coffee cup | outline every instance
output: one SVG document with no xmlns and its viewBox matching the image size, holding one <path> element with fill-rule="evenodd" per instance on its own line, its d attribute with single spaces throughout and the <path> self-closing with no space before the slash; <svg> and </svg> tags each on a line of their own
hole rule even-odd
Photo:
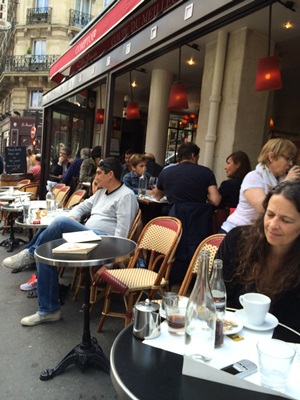
<svg viewBox="0 0 300 400">
<path fill-rule="evenodd" d="M 270 307 L 271 299 L 267 296 L 262 294 L 256 293 L 247 293 L 240 296 L 239 299 L 240 302 L 243 307 L 246 318 L 250 324 L 257 326 L 264 324 L 265 319 Z"/>
</svg>

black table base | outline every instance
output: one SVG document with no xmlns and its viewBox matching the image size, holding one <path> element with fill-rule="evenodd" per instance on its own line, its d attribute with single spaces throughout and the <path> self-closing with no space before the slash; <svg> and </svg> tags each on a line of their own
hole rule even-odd
<svg viewBox="0 0 300 400">
<path fill-rule="evenodd" d="M 83 372 L 91 362 L 98 366 L 104 369 L 108 374 L 110 371 L 110 366 L 109 361 L 104 354 L 101 347 L 98 344 L 96 338 L 93 337 L 88 347 L 82 344 L 75 346 L 63 359 L 55 368 L 51 369 L 47 369 L 41 372 L 40 377 L 41 380 L 50 380 L 55 376 L 61 374 L 67 366 L 74 364 L 78 365 Z"/>
<path fill-rule="evenodd" d="M 63 372 L 66 367 L 73 364 L 78 365 L 81 370 L 85 370 L 91 362 L 104 369 L 108 374 L 110 371 L 110 365 L 109 361 L 98 344 L 96 338 L 90 336 L 90 315 L 89 310 L 90 288 L 90 275 L 89 268 L 84 268 L 85 274 L 85 279 L 84 302 L 83 308 L 84 314 L 84 322 L 82 340 L 81 344 L 74 347 L 55 368 L 42 371 L 39 378 L 44 381 L 49 380 Z"/>
<path fill-rule="evenodd" d="M 17 246 L 21 244 L 21 243 L 24 244 L 28 243 L 24 240 L 19 238 L 15 238 L 14 233 L 14 222 L 13 213 L 14 212 L 10 211 L 9 219 L 10 225 L 10 237 L 7 239 L 3 240 L 0 244 L 0 246 L 7 247 L 8 247 L 7 253 L 8 252 L 12 252 L 15 246 Z"/>
</svg>

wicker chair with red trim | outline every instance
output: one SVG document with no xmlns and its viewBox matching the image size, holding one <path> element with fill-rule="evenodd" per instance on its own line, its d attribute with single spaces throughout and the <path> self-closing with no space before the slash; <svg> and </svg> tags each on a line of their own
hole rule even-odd
<svg viewBox="0 0 300 400">
<path fill-rule="evenodd" d="M 183 281 L 178 292 L 179 295 L 185 296 L 187 293 L 193 276 L 197 275 L 198 271 L 199 261 L 199 254 L 201 250 L 205 250 L 209 251 L 210 255 L 209 262 L 209 273 L 210 273 L 216 253 L 226 234 L 213 234 L 203 240 L 198 246 L 191 260 Z"/>
<path fill-rule="evenodd" d="M 157 292 L 163 292 L 164 287 L 168 289 L 168 281 L 175 252 L 181 236 L 182 230 L 181 222 L 177 218 L 171 217 L 157 217 L 146 224 L 141 233 L 137 242 L 137 248 L 129 263 L 128 268 L 115 270 L 107 270 L 103 272 L 101 276 L 103 281 L 107 283 L 104 305 L 101 318 L 98 327 L 98 333 L 102 329 L 106 316 L 111 316 L 125 319 L 125 326 L 131 322 L 132 318 L 132 310 L 134 303 L 138 302 L 143 293 L 147 293 L 148 298 L 152 299 Z M 112 292 L 121 294 L 123 296 L 126 312 L 124 313 L 110 311 L 111 299 Z M 138 262 L 142 257 L 148 268 L 137 268 Z"/>
</svg>

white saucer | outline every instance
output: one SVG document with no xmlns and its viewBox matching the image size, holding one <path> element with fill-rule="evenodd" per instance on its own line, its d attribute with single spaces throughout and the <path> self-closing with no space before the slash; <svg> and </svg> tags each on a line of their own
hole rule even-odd
<svg viewBox="0 0 300 400">
<path fill-rule="evenodd" d="M 262 325 L 253 325 L 247 321 L 244 311 L 245 310 L 237 310 L 235 313 L 236 318 L 239 318 L 242 322 L 245 328 L 258 331 L 268 331 L 266 330 L 274 329 L 278 324 L 278 319 L 273 315 L 269 313 L 267 315 L 265 321 Z"/>
<path fill-rule="evenodd" d="M 230 335 L 235 334 L 239 332 L 243 329 L 243 324 L 241 320 L 242 319 L 238 319 L 235 317 L 235 313 L 229 312 L 227 311 L 225 316 L 225 320 L 232 322 L 235 322 L 233 323 L 237 325 L 235 326 L 233 326 L 230 330 L 224 331 L 224 335 Z"/>
</svg>

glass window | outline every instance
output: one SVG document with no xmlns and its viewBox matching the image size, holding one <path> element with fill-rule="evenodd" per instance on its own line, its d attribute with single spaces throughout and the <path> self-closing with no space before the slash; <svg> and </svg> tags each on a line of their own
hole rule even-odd
<svg viewBox="0 0 300 400">
<path fill-rule="evenodd" d="M 31 92 L 30 90 L 29 101 L 29 107 L 37 109 L 38 108 L 42 108 L 42 99 L 43 91 L 41 90 L 32 90 Z"/>
<path fill-rule="evenodd" d="M 36 8 L 47 8 L 50 6 L 48 5 L 49 1 L 47 0 L 37 0 L 36 5 L 37 3 Z"/>
<path fill-rule="evenodd" d="M 83 13 L 90 14 L 90 0 L 75 0 L 75 10 Z"/>
</svg>

